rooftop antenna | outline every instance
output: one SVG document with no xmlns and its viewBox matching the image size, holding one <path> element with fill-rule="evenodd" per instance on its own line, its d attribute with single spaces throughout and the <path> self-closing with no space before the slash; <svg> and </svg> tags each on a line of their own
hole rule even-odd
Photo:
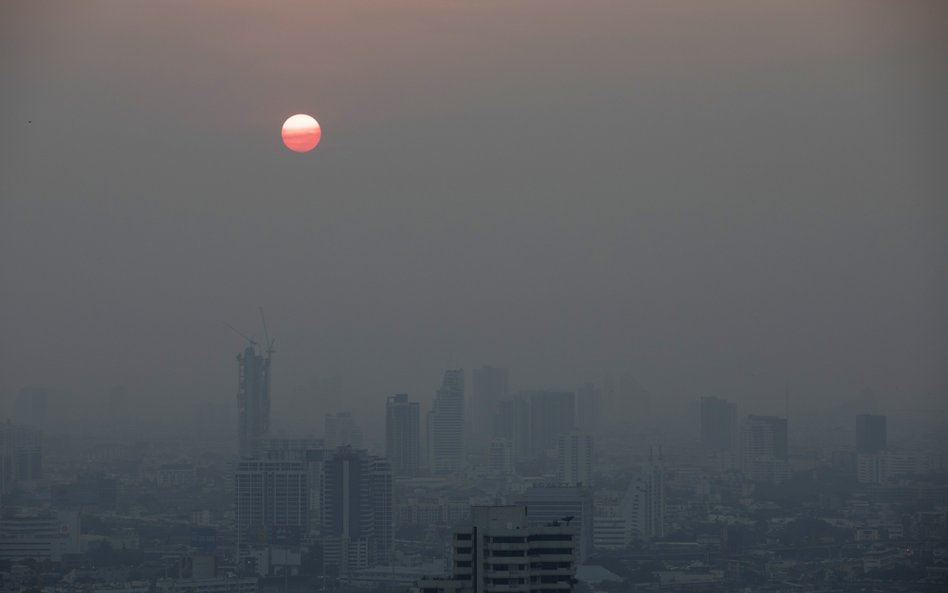
<svg viewBox="0 0 948 593">
<path fill-rule="evenodd" d="M 265 339 L 266 343 L 266 352 L 268 359 L 274 351 L 273 346 L 276 341 L 269 338 L 268 330 L 263 307 L 259 306 L 259 310 L 263 326 Z"/>
</svg>

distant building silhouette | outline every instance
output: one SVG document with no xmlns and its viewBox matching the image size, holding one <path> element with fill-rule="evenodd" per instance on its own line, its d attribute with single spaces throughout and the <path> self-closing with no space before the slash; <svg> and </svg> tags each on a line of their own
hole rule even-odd
<svg viewBox="0 0 948 593">
<path fill-rule="evenodd" d="M 253 450 L 254 442 L 270 433 L 270 381 L 271 353 L 267 351 L 266 356 L 258 352 L 252 342 L 242 353 L 237 355 L 238 367 L 238 454 L 240 458 L 254 458 L 259 453 Z"/>
<path fill-rule="evenodd" d="M 529 401 L 521 394 L 501 400 L 498 412 L 495 416 L 493 426 L 493 435 L 495 439 L 501 439 L 510 443 L 511 449 L 515 460 L 523 460 L 529 457 L 531 453 L 530 410 Z"/>
<path fill-rule="evenodd" d="M 489 440 L 492 433 L 492 425 L 494 417 L 499 410 L 501 401 L 507 397 L 508 391 L 509 372 L 507 368 L 484 366 L 473 370 L 472 383 L 472 392 L 468 402 L 469 419 L 472 438 L 477 447 L 482 450 Z"/>
<path fill-rule="evenodd" d="M 576 429 L 575 404 L 575 396 L 574 392 L 558 391 L 528 391 L 523 393 L 529 401 L 530 411 L 530 433 L 531 455 L 535 456 L 555 452 L 558 440 L 561 435 L 571 432 Z"/>
<path fill-rule="evenodd" d="M 576 423 L 579 430 L 586 433 L 592 433 L 598 430 L 602 427 L 601 416 L 602 409 L 601 394 L 600 390 L 592 383 L 586 383 L 576 390 Z"/>
<path fill-rule="evenodd" d="M 435 473 L 447 473 L 458 471 L 462 466 L 464 447 L 464 371 L 459 369 L 445 371 L 442 386 L 438 390 L 431 410 L 428 415 L 427 429 L 430 470 Z"/>
<path fill-rule="evenodd" d="M 33 426 L 13 423 L 9 422 L 0 424 L 0 494 L 8 494 L 17 483 L 38 481 L 43 478 L 43 438 L 42 431 Z"/>
<path fill-rule="evenodd" d="M 749 415 L 741 426 L 741 469 L 747 478 L 754 481 L 778 483 L 789 479 L 788 423 L 786 418 Z"/>
<path fill-rule="evenodd" d="M 503 439 L 493 439 L 489 445 L 488 450 L 488 475 L 494 479 L 506 479 L 515 474 L 515 463 L 512 444 L 509 440 Z"/>
<path fill-rule="evenodd" d="M 629 531 L 632 538 L 642 540 L 648 540 L 665 536 L 665 506 L 664 467 L 660 456 L 656 459 L 650 454 L 649 462 L 639 471 L 634 475 L 626 493 L 624 502 L 626 517 L 629 522 Z"/>
<path fill-rule="evenodd" d="M 887 417 L 883 415 L 867 414 L 861 414 L 856 416 L 856 450 L 857 454 L 874 454 L 883 451 L 887 446 Z"/>
<path fill-rule="evenodd" d="M 421 457 L 420 444 L 420 403 L 409 401 L 408 394 L 399 394 L 388 397 L 386 404 L 386 457 L 391 465 L 393 473 L 400 476 L 405 476 L 417 474 L 420 466 Z"/>
<path fill-rule="evenodd" d="M 574 486 L 581 485 L 589 487 L 593 486 L 592 476 L 593 470 L 593 436 L 573 431 L 559 436 L 557 448 L 557 482 Z"/>
</svg>

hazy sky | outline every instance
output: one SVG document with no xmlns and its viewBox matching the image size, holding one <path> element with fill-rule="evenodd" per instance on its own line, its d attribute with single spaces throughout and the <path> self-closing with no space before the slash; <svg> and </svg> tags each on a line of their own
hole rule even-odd
<svg viewBox="0 0 948 593">
<path fill-rule="evenodd" d="M 697 0 L 401 0 L 313 2 L 85 0 L 81 2 L 6 1 L 0 11 L 0 392 L 7 398 L 23 385 L 40 384 L 86 397 L 121 383 L 140 398 L 235 402 L 237 338 L 223 322 L 260 336 L 257 305 L 265 306 L 276 342 L 273 423 L 300 430 L 311 420 L 288 409 L 340 409 L 345 403 L 321 401 L 337 376 L 340 394 L 377 402 L 400 390 L 430 400 L 446 366 L 510 365 L 514 387 L 572 387 L 610 371 L 631 370 L 656 398 L 730 397 L 766 413 L 781 411 L 785 389 L 804 402 L 849 397 L 869 385 L 885 400 L 928 407 L 948 396 L 948 51 L 944 2 Z M 311 113 L 323 124 L 323 142 L 313 154 L 297 155 L 281 147 L 279 130 L 285 116 Z"/>
</svg>

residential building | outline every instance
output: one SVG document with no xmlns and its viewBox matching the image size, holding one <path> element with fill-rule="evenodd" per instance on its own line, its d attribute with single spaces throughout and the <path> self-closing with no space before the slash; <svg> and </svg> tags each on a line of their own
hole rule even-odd
<svg viewBox="0 0 948 593">
<path fill-rule="evenodd" d="M 439 474 L 456 472 L 462 467 L 464 448 L 464 373 L 462 369 L 454 369 L 445 372 L 442 385 L 438 390 L 431 410 L 428 415 L 427 433 L 428 437 L 429 463 L 432 472 Z"/>
<path fill-rule="evenodd" d="M 557 481 L 563 485 L 593 487 L 593 437 L 588 434 L 584 434 L 573 431 L 559 436 L 557 447 Z"/>
</svg>

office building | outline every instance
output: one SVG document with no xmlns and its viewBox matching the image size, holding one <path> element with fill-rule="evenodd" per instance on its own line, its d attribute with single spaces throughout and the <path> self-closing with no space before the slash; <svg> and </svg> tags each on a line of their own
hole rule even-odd
<svg viewBox="0 0 948 593">
<path fill-rule="evenodd" d="M 723 399 L 715 397 L 702 397 L 700 401 L 700 437 L 702 447 L 706 450 L 720 452 L 729 452 L 736 449 L 737 431 L 737 409 L 735 404 Z"/>
<path fill-rule="evenodd" d="M 328 449 L 335 449 L 341 447 L 351 447 L 355 449 L 361 449 L 363 446 L 363 434 L 354 416 L 350 412 L 344 411 L 333 414 L 326 414 L 324 426 L 325 428 L 325 444 Z"/>
<path fill-rule="evenodd" d="M 530 404 L 530 429 L 531 455 L 555 455 L 556 448 L 559 436 L 570 432 L 576 429 L 575 414 L 575 396 L 573 392 L 557 391 L 530 391 L 523 394 Z"/>
<path fill-rule="evenodd" d="M 278 534 L 284 540 L 288 534 L 297 539 L 307 525 L 308 515 L 308 485 L 305 464 L 301 461 L 289 461 L 250 459 L 238 461 L 235 474 L 235 523 L 241 543 L 252 545 L 266 545 Z"/>
<path fill-rule="evenodd" d="M 243 352 L 237 356 L 238 366 L 238 454 L 240 458 L 255 458 L 258 452 L 253 450 L 254 442 L 269 434 L 270 420 L 270 372 L 272 351 L 268 350 L 265 355 L 259 352 L 252 341 Z"/>
<path fill-rule="evenodd" d="M 427 430 L 430 468 L 433 473 L 450 473 L 458 471 L 462 465 L 464 449 L 464 373 L 462 369 L 445 371 L 442 386 L 438 390 L 428 417 Z"/>
<path fill-rule="evenodd" d="M 593 528 L 594 512 L 592 492 L 589 488 L 580 486 L 564 486 L 556 484 L 537 484 L 528 489 L 514 498 L 514 504 L 526 506 L 530 525 L 538 527 L 552 523 L 565 517 L 573 517 L 572 522 L 576 525 L 578 538 L 576 545 L 577 560 L 584 562 L 593 549 Z"/>
<path fill-rule="evenodd" d="M 573 431 L 559 436 L 557 448 L 557 481 L 562 484 L 572 486 L 582 486 L 593 487 L 593 439 L 591 435 Z"/>
<path fill-rule="evenodd" d="M 368 455 L 365 451 L 344 447 L 331 452 L 323 464 L 322 509 L 321 537 L 324 545 L 324 568 L 345 576 L 353 571 L 391 562 L 394 541 L 394 520 L 392 508 L 392 478 L 390 466 L 386 460 Z"/>
<path fill-rule="evenodd" d="M 476 506 L 471 508 L 471 527 L 456 532 L 453 537 L 451 575 L 439 578 L 426 578 L 418 581 L 413 589 L 414 593 L 501 593 L 514 592 L 537 593 L 568 593 L 574 590 L 576 567 L 576 530 L 574 521 L 562 517 L 539 526 L 528 518 L 528 510 L 522 506 Z"/>
<path fill-rule="evenodd" d="M 399 476 L 410 476 L 418 473 L 421 460 L 420 437 L 420 403 L 409 401 L 407 394 L 398 394 L 387 398 L 386 406 L 386 456 L 392 468 L 393 474 Z"/>
<path fill-rule="evenodd" d="M 741 425 L 741 468 L 745 476 L 752 481 L 775 483 L 786 481 L 790 477 L 789 466 L 788 425 L 787 419 L 770 416 L 761 416 L 749 415 Z"/>
<path fill-rule="evenodd" d="M 885 415 L 864 414 L 856 415 L 856 450 L 857 454 L 874 454 L 883 451 L 887 445 L 887 419 Z"/>
</svg>

